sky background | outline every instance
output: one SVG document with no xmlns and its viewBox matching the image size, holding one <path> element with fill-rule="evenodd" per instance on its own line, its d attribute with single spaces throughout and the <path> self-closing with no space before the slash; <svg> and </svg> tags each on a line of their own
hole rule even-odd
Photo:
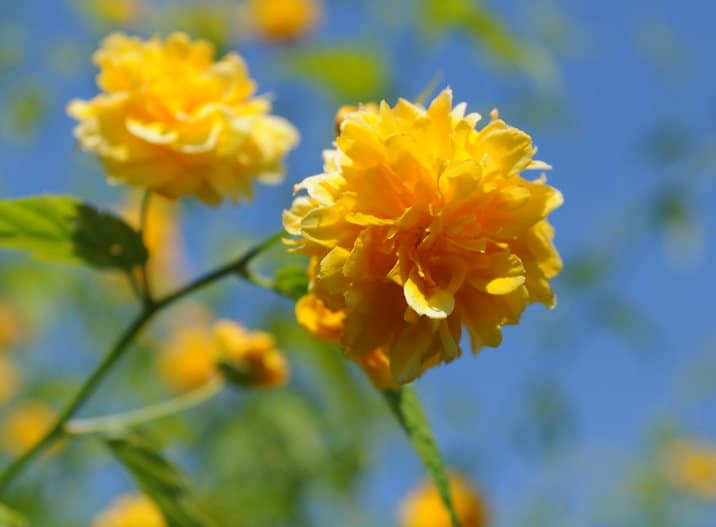
<svg viewBox="0 0 716 527">
<path fill-rule="evenodd" d="M 327 2 L 323 23 L 304 45 L 353 46 L 383 65 L 386 77 L 376 93 L 393 103 L 398 95 L 413 99 L 438 74 L 440 87 L 451 86 L 456 100 L 485 115 L 496 106 L 507 122 L 531 133 L 542 159 L 554 167 L 547 177 L 565 196 L 565 204 L 550 217 L 567 271 L 555 281 L 559 305 L 552 311 L 532 305 L 519 326 L 506 328 L 503 346 L 431 371 L 415 383 L 448 463 L 469 475 L 487 497 L 497 525 L 629 526 L 634 512 L 633 474 L 654 462 L 651 449 L 660 429 L 716 443 L 716 277 L 716 78 L 715 3 L 706 1 L 513 1 L 488 3 L 512 32 L 539 49 L 545 65 L 531 71 L 503 65 L 474 37 L 458 30 L 427 37 L 412 2 Z M 89 56 L 104 32 L 67 1 L 28 0 L 0 5 L 0 49 L 20 56 L 0 74 L 3 132 L 0 142 L 0 192 L 3 198 L 48 193 L 71 193 L 101 206 L 119 203 L 123 189 L 106 185 L 96 161 L 76 149 L 64 105 L 74 97 L 90 98 L 97 92 Z M 183 223 L 188 275 L 206 268 L 250 239 L 257 239 L 280 228 L 280 211 L 290 205 L 292 184 L 321 171 L 321 151 L 332 144 L 334 111 L 343 102 L 358 102 L 290 71 L 291 50 L 233 35 L 227 46 L 243 54 L 262 92 L 274 95 L 274 112 L 291 120 L 302 133 L 301 145 L 289 157 L 286 181 L 279 187 L 261 187 L 253 203 L 209 209 L 187 201 L 184 207 Z M 396 504 L 423 475 L 422 468 L 398 429 L 387 421 L 355 501 L 377 525 L 392 525 Z M 49 309 L 46 333 L 33 347 L 52 345 L 52 356 L 36 354 L 28 362 L 45 371 L 56 367 L 82 378 L 96 354 L 70 311 Z M 291 312 L 289 303 L 243 285 L 233 285 L 222 293 L 220 314 L 256 326 L 277 310 Z M 12 104 L 35 92 L 43 113 L 26 130 L 12 122 Z M 683 525 L 712 525 L 716 509 L 696 504 Z M 93 492 L 103 504 L 127 482 L 107 475 Z M 332 512 L 315 497 L 315 517 L 330 520 Z M 124 407 L 100 396 L 96 408 Z M 144 35 L 167 30 L 159 25 L 135 30 Z M 58 277 L 70 271 L 54 267 Z"/>
</svg>

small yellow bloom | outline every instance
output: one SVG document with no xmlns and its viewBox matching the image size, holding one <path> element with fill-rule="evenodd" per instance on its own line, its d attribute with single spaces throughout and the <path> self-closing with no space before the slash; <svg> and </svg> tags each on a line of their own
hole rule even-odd
<svg viewBox="0 0 716 527">
<path fill-rule="evenodd" d="M 138 495 L 125 495 L 118 498 L 103 512 L 94 519 L 91 527 L 165 527 L 168 526 L 159 509 L 155 503 L 144 496 Z"/>
<path fill-rule="evenodd" d="M 144 9 L 143 0 L 85 0 L 85 5 L 89 13 L 92 17 L 105 24 L 116 25 L 127 25 L 137 20 Z"/>
<path fill-rule="evenodd" d="M 322 8 L 320 0 L 249 0 L 248 6 L 250 18 L 260 36 L 269 41 L 283 42 L 298 39 L 314 29 L 321 16 Z"/>
<path fill-rule="evenodd" d="M 0 352 L 0 405 L 6 402 L 15 395 L 20 385 L 21 378 L 19 369 L 11 359 Z"/>
<path fill-rule="evenodd" d="M 451 527 L 452 523 L 438 492 L 431 482 L 427 482 L 413 491 L 403 502 L 400 512 L 400 527 Z M 455 509 L 463 527 L 485 527 L 488 523 L 487 511 L 479 492 L 461 477 L 455 474 L 450 474 L 449 481 L 452 498 Z"/>
<path fill-rule="evenodd" d="M 159 355 L 157 365 L 159 373 L 174 390 L 185 392 L 198 388 L 220 374 L 218 366 L 222 363 L 241 376 L 242 382 L 253 387 L 277 387 L 286 383 L 289 375 L 289 366 L 282 354 L 276 349 L 275 340 L 270 334 L 258 331 L 250 332 L 237 323 L 227 320 L 220 320 L 211 325 L 199 325 L 178 330 Z"/>
<path fill-rule="evenodd" d="M 451 90 L 444 90 L 427 109 L 401 99 L 394 108 L 383 102 L 379 107 L 367 105 L 343 117 L 335 149 L 325 152 L 324 173 L 305 179 L 295 190 L 304 192 L 284 214 L 284 227 L 295 238 L 288 243 L 311 258 L 315 275 L 308 290 L 331 312 L 344 312 L 345 320 L 340 340 L 347 357 L 356 361 L 380 348 L 389 362 L 394 381 L 400 384 L 411 381 L 430 367 L 453 360 L 462 353 L 459 344 L 463 326 L 470 332 L 473 352 L 500 345 L 503 325 L 518 323 L 525 306 L 538 301 L 550 307 L 556 302 L 549 281 L 560 272 L 562 263 L 552 243 L 553 230 L 545 217 L 562 203 L 562 195 L 540 178 L 531 182 L 520 175 L 525 170 L 550 168 L 532 157 L 536 151 L 529 136 L 499 119 L 495 111 L 486 127 L 476 130 L 479 114 L 465 114 L 464 103 L 453 108 Z M 309 317 L 303 313 L 304 326 L 318 334 Z"/>
<path fill-rule="evenodd" d="M 164 347 L 157 359 L 157 368 L 160 375 L 172 389 L 181 392 L 191 391 L 209 382 L 216 374 L 216 352 L 214 339 L 208 328 L 199 326 L 178 329 Z"/>
<path fill-rule="evenodd" d="M 667 475 L 672 484 L 685 492 L 705 500 L 716 500 L 716 446 L 688 440 L 682 440 L 677 442 L 669 448 L 666 460 Z"/>
<path fill-rule="evenodd" d="M 269 114 L 271 105 L 267 98 L 254 96 L 256 87 L 241 56 L 231 52 L 215 63 L 213 46 L 207 41 L 191 41 L 186 34 L 175 33 L 163 40 L 156 37 L 146 41 L 116 33 L 108 37 L 93 57 L 100 70 L 98 84 L 102 93 L 90 101 L 73 100 L 68 107 L 68 113 L 79 121 L 74 133 L 82 148 L 98 155 L 111 179 L 154 191 L 170 198 L 192 195 L 209 204 L 218 204 L 226 197 L 234 201 L 251 197 L 253 180 L 274 184 L 283 178 L 283 159 L 298 140 L 297 131 L 286 120 Z"/>
<path fill-rule="evenodd" d="M 13 455 L 20 455 L 35 445 L 51 427 L 55 419 L 55 412 L 47 405 L 38 401 L 30 401 L 23 404 L 13 411 L 6 419 L 2 427 L 2 446 L 9 453 Z"/>
<path fill-rule="evenodd" d="M 226 364 L 239 374 L 245 383 L 254 387 L 278 387 L 286 384 L 289 376 L 289 366 L 283 355 L 277 350 L 275 340 L 272 335 L 264 332 L 249 332 L 239 325 L 231 321 L 225 320 L 219 320 L 213 327 L 214 337 L 218 346 L 219 360 Z"/>
</svg>

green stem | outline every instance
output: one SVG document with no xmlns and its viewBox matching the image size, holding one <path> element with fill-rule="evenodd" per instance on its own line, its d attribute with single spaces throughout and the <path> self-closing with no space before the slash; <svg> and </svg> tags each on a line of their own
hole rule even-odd
<svg viewBox="0 0 716 527">
<path fill-rule="evenodd" d="M 64 429 L 67 434 L 74 435 L 82 435 L 98 433 L 113 433 L 180 413 L 195 407 L 209 400 L 219 393 L 225 384 L 222 379 L 216 378 L 197 389 L 179 397 L 153 405 L 113 415 L 86 419 L 77 419 L 69 421 Z"/>
<path fill-rule="evenodd" d="M 140 205 L 139 228 L 138 232 L 141 238 L 146 247 L 146 234 L 149 210 L 152 193 L 148 189 L 144 194 Z M 140 271 L 142 283 L 143 299 L 145 305 L 149 305 L 153 303 L 153 296 L 148 262 L 151 255 L 149 255 L 147 259 L 142 265 Z"/>
<path fill-rule="evenodd" d="M 52 427 L 36 444 L 15 460 L 0 474 L 0 498 L 4 494 L 11 483 L 30 463 L 64 434 L 65 426 L 96 390 L 107 374 L 122 356 L 140 332 L 156 313 L 184 297 L 220 279 L 235 273 L 240 273 L 259 254 L 280 240 L 284 234 L 282 231 L 273 235 L 248 251 L 240 257 L 198 278 L 159 300 L 145 305 L 141 313 L 136 317 L 110 349 L 108 353 L 60 414 Z"/>
</svg>

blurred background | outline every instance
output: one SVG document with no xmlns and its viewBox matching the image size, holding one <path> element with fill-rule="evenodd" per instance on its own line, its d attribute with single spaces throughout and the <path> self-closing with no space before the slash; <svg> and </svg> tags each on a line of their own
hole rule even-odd
<svg viewBox="0 0 716 527">
<path fill-rule="evenodd" d="M 95 158 L 76 149 L 65 105 L 72 97 L 91 98 L 96 92 L 91 54 L 105 35 L 116 29 L 147 37 L 179 30 L 213 41 L 219 55 L 234 49 L 246 59 L 261 92 L 273 95 L 274 112 L 291 120 L 302 133 L 301 145 L 289 157 L 287 179 L 280 187 L 259 187 L 254 203 L 210 209 L 190 200 L 175 206 L 159 203 L 150 217 L 150 247 L 164 256 L 153 261 L 160 288 L 169 288 L 238 252 L 281 227 L 280 211 L 291 203 L 292 184 L 321 171 L 321 152 L 334 138 L 334 114 L 341 104 L 416 97 L 451 85 L 458 100 L 486 116 L 496 106 L 505 120 L 533 135 L 540 157 L 554 166 L 549 181 L 564 193 L 565 205 L 551 216 L 566 269 L 556 281 L 558 307 L 553 311 L 531 306 L 519 326 L 506 328 L 503 346 L 434 370 L 415 383 L 448 464 L 480 489 L 495 527 L 711 527 L 716 521 L 716 195 L 716 66 L 715 4 L 707 1 L 465 0 L 333 0 L 293 2 L 268 0 L 275 7 L 265 13 L 257 1 L 30 0 L 0 3 L 0 197 L 69 193 L 137 219 L 138 196 L 107 184 Z M 200 409 L 149 427 L 168 455 L 187 471 L 203 505 L 222 527 L 395 526 L 400 500 L 424 478 L 424 470 L 381 399 L 360 373 L 329 347 L 317 343 L 295 324 L 290 301 L 230 279 L 163 314 L 88 405 L 83 415 L 103 415 L 159 401 L 176 393 L 177 383 L 157 362 L 180 328 L 224 317 L 274 334 L 294 369 L 290 385 L 276 391 L 227 393 Z M 2 461 L 8 461 L 28 434 L 69 398 L 134 312 L 124 282 L 100 273 L 35 263 L 23 256 L 3 252 L 0 256 L 0 412 Z M 64 445 L 33 466 L 7 500 L 41 527 L 85 526 L 117 496 L 133 490 L 130 476 L 90 437 Z M 297 262 L 277 248 L 260 259 L 263 271 Z"/>
</svg>

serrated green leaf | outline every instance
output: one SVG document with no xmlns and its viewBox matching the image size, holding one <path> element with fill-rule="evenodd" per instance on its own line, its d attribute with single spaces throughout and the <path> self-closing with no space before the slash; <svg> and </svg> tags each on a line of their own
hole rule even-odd
<svg viewBox="0 0 716 527">
<path fill-rule="evenodd" d="M 199 513 L 195 506 L 189 487 L 188 481 L 183 472 L 163 457 L 150 443 L 139 436 L 133 436 L 105 438 L 105 443 L 112 453 L 130 472 L 142 492 L 156 503 L 162 512 L 170 527 L 211 527 L 211 523 Z"/>
<path fill-rule="evenodd" d="M 384 396 L 396 418 L 405 432 L 432 479 L 451 518 L 452 527 L 461 527 L 461 523 L 458 517 L 452 501 L 447 474 L 439 451 L 430 426 L 425 416 L 420 403 L 414 391 L 409 386 L 403 386 L 397 390 L 387 390 L 383 392 Z"/>
<path fill-rule="evenodd" d="M 273 280 L 273 289 L 280 294 L 294 300 L 298 300 L 308 292 L 308 278 L 306 268 L 298 266 L 288 266 L 278 270 L 275 274 Z"/>
<path fill-rule="evenodd" d="M 1 503 L 0 504 L 0 527 L 25 527 L 28 525 L 27 520 L 17 513 Z"/>
<path fill-rule="evenodd" d="M 115 268 L 128 270 L 147 261 L 148 255 L 138 232 L 118 217 L 106 212 L 102 212 L 69 196 L 42 196 L 0 201 L 0 247 L 30 252 L 36 258 L 47 261 L 64 263 L 83 264 L 102 269 Z"/>
<path fill-rule="evenodd" d="M 329 90 L 342 101 L 354 103 L 359 102 L 368 102 L 379 96 L 384 92 L 387 81 L 386 68 L 378 53 L 368 49 L 359 49 L 354 46 L 339 46 L 321 47 L 316 46 L 293 51 L 287 55 L 285 65 L 288 71 L 293 75 L 308 81 L 318 83 Z"/>
</svg>

